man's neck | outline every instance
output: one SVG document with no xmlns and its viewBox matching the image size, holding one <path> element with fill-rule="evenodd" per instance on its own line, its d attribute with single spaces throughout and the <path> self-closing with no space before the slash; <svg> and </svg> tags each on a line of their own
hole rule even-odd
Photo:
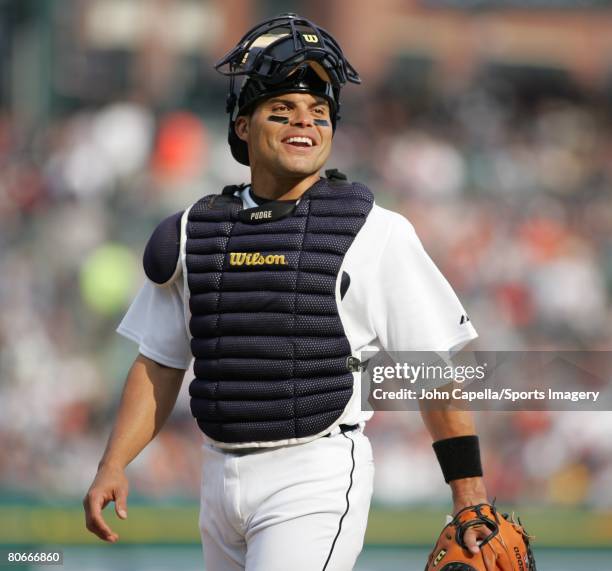
<svg viewBox="0 0 612 571">
<path fill-rule="evenodd" d="M 251 175 L 251 190 L 259 197 L 271 200 L 296 200 L 321 178 L 318 172 L 303 178 L 281 178 L 266 172 L 259 172 L 253 168 Z"/>
</svg>

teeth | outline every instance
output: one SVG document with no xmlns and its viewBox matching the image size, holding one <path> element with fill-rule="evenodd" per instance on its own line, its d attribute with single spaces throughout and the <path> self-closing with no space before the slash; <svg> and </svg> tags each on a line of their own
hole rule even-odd
<svg viewBox="0 0 612 571">
<path fill-rule="evenodd" d="M 286 140 L 287 143 L 293 143 L 293 142 L 309 144 L 307 145 L 311 146 L 313 145 L 313 140 L 308 137 L 291 137 Z"/>
</svg>

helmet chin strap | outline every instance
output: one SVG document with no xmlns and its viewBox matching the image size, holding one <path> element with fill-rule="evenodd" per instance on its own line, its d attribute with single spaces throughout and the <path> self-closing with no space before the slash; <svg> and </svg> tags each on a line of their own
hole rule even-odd
<svg viewBox="0 0 612 571">
<path fill-rule="evenodd" d="M 230 84 L 229 91 L 228 95 L 226 99 L 226 111 L 230 116 L 230 118 L 234 118 L 232 116 L 238 100 L 238 96 L 235 92 L 235 77 L 231 75 L 230 80 Z"/>
</svg>

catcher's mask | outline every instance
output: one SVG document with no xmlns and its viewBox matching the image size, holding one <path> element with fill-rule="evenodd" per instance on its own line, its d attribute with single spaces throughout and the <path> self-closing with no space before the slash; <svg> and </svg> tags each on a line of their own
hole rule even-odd
<svg viewBox="0 0 612 571">
<path fill-rule="evenodd" d="M 308 93 L 324 97 L 329 103 L 333 131 L 339 118 L 340 90 L 346 82 L 361 83 L 359 75 L 345 57 L 338 43 L 328 32 L 296 14 L 288 13 L 265 21 L 250 30 L 231 51 L 215 64 L 215 69 L 231 79 L 226 109 L 230 115 L 228 139 L 234 159 L 245 165 L 249 165 L 247 144 L 236 136 L 234 127 L 236 118 L 251 112 L 259 102 L 272 96 L 288 92 Z M 241 88 L 237 91 L 236 76 L 245 76 Z"/>
</svg>

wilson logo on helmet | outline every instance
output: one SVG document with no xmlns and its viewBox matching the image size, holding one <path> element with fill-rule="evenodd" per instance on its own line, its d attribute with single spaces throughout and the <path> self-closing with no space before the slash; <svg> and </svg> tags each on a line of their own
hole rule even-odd
<svg viewBox="0 0 612 571">
<path fill-rule="evenodd" d="M 284 255 L 273 254 L 265 255 L 265 256 L 258 252 L 253 253 L 241 252 L 230 252 L 230 266 L 240 266 L 247 265 L 245 266 L 266 265 L 287 265 L 287 263 Z"/>
<path fill-rule="evenodd" d="M 316 35 L 310 34 L 302 34 L 302 36 L 306 42 L 311 43 L 318 43 L 318 38 Z"/>
</svg>

